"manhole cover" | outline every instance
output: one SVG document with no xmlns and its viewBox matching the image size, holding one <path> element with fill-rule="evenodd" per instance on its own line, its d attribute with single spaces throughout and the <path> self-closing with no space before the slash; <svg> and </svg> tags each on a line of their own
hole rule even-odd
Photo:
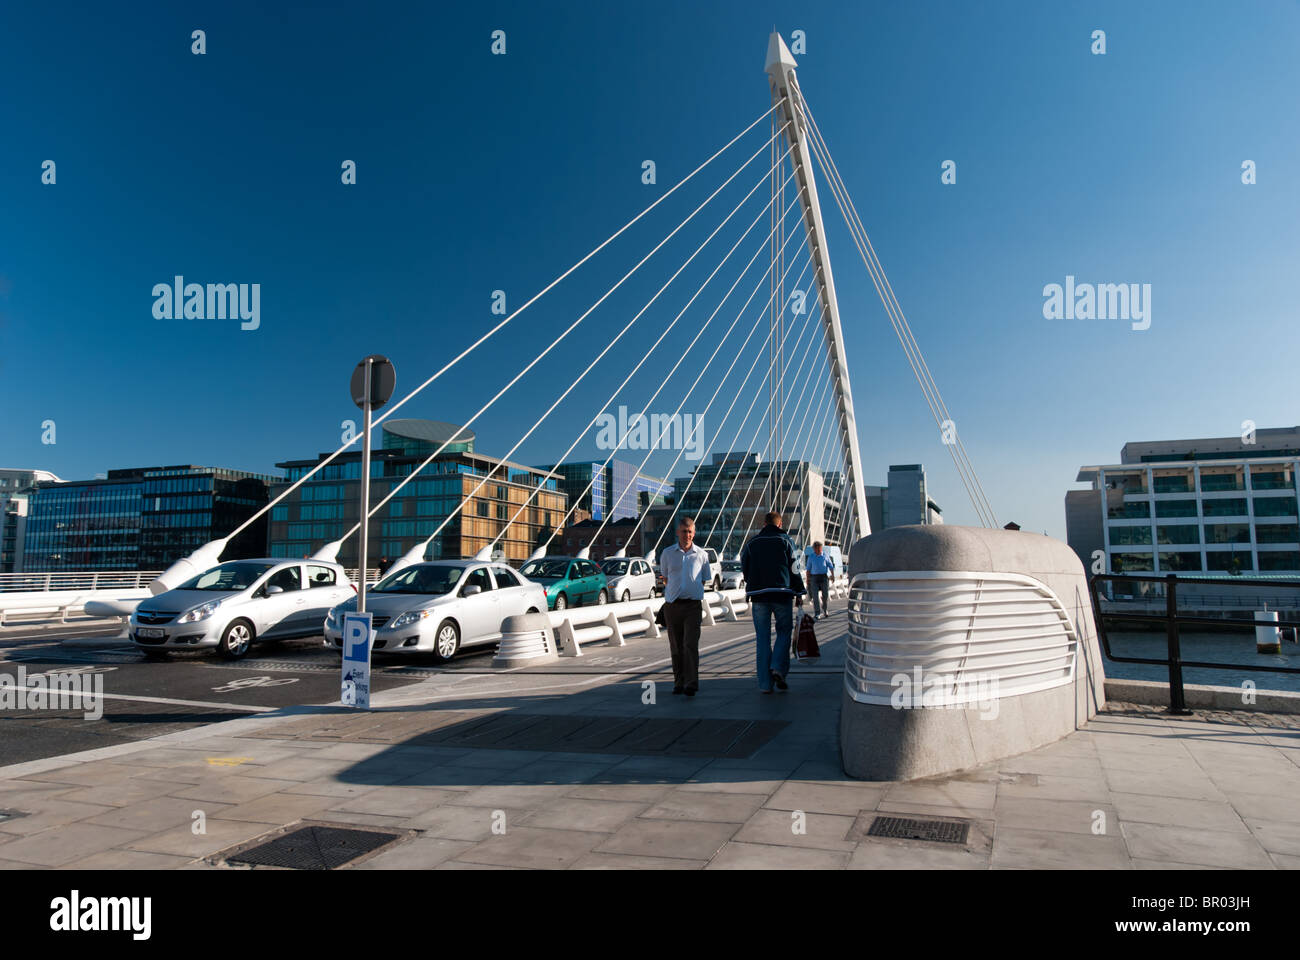
<svg viewBox="0 0 1300 960">
<path fill-rule="evenodd" d="M 399 838 L 400 834 L 317 826 L 301 828 L 230 856 L 227 862 L 305 870 L 327 870 L 336 868 Z"/>
<path fill-rule="evenodd" d="M 866 834 L 870 836 L 919 840 L 948 843 L 966 844 L 970 823 L 963 820 L 944 820 L 886 817 L 877 816 Z"/>
</svg>

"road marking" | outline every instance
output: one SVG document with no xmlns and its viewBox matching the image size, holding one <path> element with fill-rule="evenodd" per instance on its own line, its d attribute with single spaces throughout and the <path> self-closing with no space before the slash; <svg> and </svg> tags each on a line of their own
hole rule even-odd
<svg viewBox="0 0 1300 960">
<path fill-rule="evenodd" d="M 90 693 L 78 691 L 67 691 L 66 696 L 73 698 L 107 699 L 169 705 L 199 707 L 229 711 L 233 710 L 252 713 L 268 713 L 283 709 L 279 707 L 257 706 L 148 696 L 105 693 Z M 60 695 L 65 695 L 61 690 Z"/>
<path fill-rule="evenodd" d="M 251 762 L 253 758 L 245 757 L 219 758 L 220 757 L 209 757 L 205 759 L 208 764 L 218 766 L 236 766 L 247 762 Z"/>
</svg>

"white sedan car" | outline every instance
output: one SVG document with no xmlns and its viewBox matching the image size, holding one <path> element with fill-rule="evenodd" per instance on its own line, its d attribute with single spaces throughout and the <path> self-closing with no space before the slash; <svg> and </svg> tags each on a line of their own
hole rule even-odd
<svg viewBox="0 0 1300 960">
<path fill-rule="evenodd" d="M 397 653 L 432 653 L 437 663 L 449 660 L 463 647 L 495 643 L 500 640 L 502 622 L 509 616 L 547 611 L 545 590 L 504 564 L 462 560 L 440 560 L 411 565 L 387 576 L 367 592 L 367 612 L 372 613 L 372 626 L 375 631 L 373 650 Z M 330 610 L 324 626 L 325 645 L 341 649 L 343 613 L 356 611 L 356 597 Z"/>
<path fill-rule="evenodd" d="M 656 577 L 648 562 L 639 558 L 609 558 L 601 562 L 601 569 L 606 575 L 610 601 L 619 602 L 638 599 L 649 599 L 655 595 Z"/>
<path fill-rule="evenodd" d="M 318 636 L 326 613 L 346 598 L 355 598 L 355 589 L 340 564 L 322 561 L 267 558 L 230 561 L 212 568 L 175 588 L 142 601 L 130 618 L 128 628 L 132 640 L 147 657 L 163 657 L 168 651 L 214 648 L 226 659 L 242 659 L 256 642 Z"/>
</svg>

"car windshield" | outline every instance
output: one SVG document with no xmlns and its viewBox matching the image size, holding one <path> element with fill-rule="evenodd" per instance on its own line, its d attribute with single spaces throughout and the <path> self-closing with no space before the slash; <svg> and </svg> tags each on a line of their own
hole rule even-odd
<svg viewBox="0 0 1300 960">
<path fill-rule="evenodd" d="M 272 563 L 261 563 L 244 561 L 221 564 L 186 582 L 176 589 L 223 592 L 237 592 L 247 589 L 260 577 L 276 565 Z"/>
<path fill-rule="evenodd" d="M 452 565 L 429 565 L 407 567 L 385 578 L 371 590 L 377 593 L 395 593 L 441 595 L 451 592 L 460 578 L 465 568 Z"/>
<path fill-rule="evenodd" d="M 738 572 L 742 570 L 740 561 L 724 561 L 722 564 L 722 570 L 725 572 Z"/>
<path fill-rule="evenodd" d="M 552 559 L 541 559 L 532 561 L 523 566 L 520 571 L 524 576 L 535 579 L 559 579 L 565 576 L 568 566 L 568 560 Z"/>
<path fill-rule="evenodd" d="M 612 559 L 604 561 L 601 565 L 603 572 L 608 576 L 614 576 L 626 574 L 628 570 L 629 561 L 625 559 Z"/>
</svg>

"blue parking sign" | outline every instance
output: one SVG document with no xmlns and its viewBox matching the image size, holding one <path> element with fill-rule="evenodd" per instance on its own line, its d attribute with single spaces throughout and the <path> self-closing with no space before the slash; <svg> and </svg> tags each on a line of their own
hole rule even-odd
<svg viewBox="0 0 1300 960">
<path fill-rule="evenodd" d="M 342 672 L 341 701 L 343 705 L 366 709 L 370 707 L 370 669 L 372 638 L 372 615 L 368 613 L 345 613 L 342 625 Z"/>
</svg>

